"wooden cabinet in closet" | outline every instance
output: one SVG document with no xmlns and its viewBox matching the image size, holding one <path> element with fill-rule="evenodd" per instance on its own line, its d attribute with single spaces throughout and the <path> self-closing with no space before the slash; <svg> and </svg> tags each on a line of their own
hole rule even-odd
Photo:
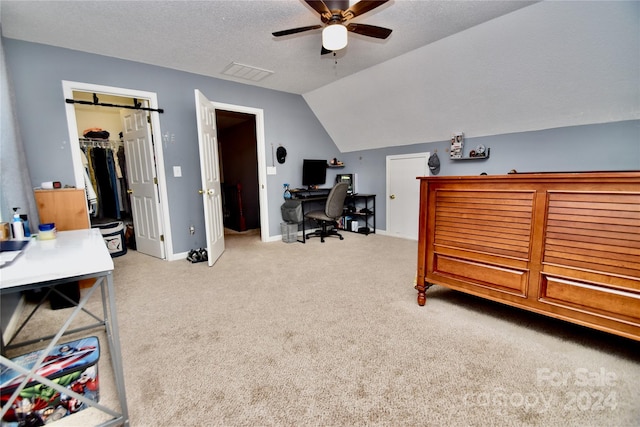
<svg viewBox="0 0 640 427">
<path fill-rule="evenodd" d="M 40 219 L 40 223 L 55 223 L 57 231 L 66 231 L 90 228 L 85 191 L 82 189 L 68 188 L 70 189 L 35 190 L 34 193 Z"/>
<path fill-rule="evenodd" d="M 40 190 L 35 190 L 34 193 L 39 215 L 40 223 L 55 223 L 56 231 L 66 231 L 90 228 L 89 216 L 88 214 L 86 194 L 84 189 L 68 188 L 62 189 Z M 86 279 L 79 282 L 80 288 L 90 287 L 94 283 L 95 279 Z"/>
</svg>

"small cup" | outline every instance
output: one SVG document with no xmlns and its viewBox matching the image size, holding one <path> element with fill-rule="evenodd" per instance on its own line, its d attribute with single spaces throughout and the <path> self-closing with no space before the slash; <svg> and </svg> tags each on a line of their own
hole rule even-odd
<svg viewBox="0 0 640 427">
<path fill-rule="evenodd" d="M 44 223 L 46 224 L 41 224 L 39 225 L 39 229 L 38 240 L 52 240 L 56 238 L 56 236 L 57 232 L 55 227 L 55 223 Z"/>
</svg>

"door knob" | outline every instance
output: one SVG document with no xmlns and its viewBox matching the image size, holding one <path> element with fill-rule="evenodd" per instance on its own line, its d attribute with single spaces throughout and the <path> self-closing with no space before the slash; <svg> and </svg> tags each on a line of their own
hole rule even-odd
<svg viewBox="0 0 640 427">
<path fill-rule="evenodd" d="M 393 199 L 391 200 L 395 199 L 396 196 L 393 194 L 391 196 L 390 194 L 390 199 Z"/>
<path fill-rule="evenodd" d="M 198 194 L 204 194 L 205 190 L 204 192 L 201 188 L 199 191 L 198 189 Z"/>
<path fill-rule="evenodd" d="M 132 189 L 128 189 L 127 192 L 127 194 L 133 194 L 133 190 Z"/>
</svg>

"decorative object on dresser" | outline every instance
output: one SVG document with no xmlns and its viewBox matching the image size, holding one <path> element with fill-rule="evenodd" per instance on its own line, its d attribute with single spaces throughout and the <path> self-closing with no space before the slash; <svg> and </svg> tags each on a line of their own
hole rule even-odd
<svg viewBox="0 0 640 427">
<path fill-rule="evenodd" d="M 457 132 L 452 135 L 451 140 L 450 155 L 451 159 L 457 159 L 462 158 L 463 154 L 464 146 L 464 132 Z"/>
<path fill-rule="evenodd" d="M 531 311 L 634 339 L 640 341 L 640 172 L 581 172 L 575 173 L 523 173 L 495 176 L 479 176 L 421 177 L 417 282 L 418 304 L 425 305 L 425 292 L 431 285 L 436 284 Z"/>
</svg>

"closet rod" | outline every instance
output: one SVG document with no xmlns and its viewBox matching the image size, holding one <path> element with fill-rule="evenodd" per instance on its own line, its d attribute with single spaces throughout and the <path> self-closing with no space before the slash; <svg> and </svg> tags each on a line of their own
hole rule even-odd
<svg viewBox="0 0 640 427">
<path fill-rule="evenodd" d="M 135 105 L 132 106 L 128 105 L 119 105 L 115 104 L 105 103 L 98 102 L 98 98 L 94 96 L 94 101 L 77 100 L 71 99 L 65 99 L 66 103 L 73 104 L 77 104 L 92 105 L 108 107 L 121 108 L 141 110 L 148 111 L 154 111 L 160 113 L 164 113 L 164 109 L 156 109 L 144 107 L 141 107 L 135 98 L 134 101 Z"/>
</svg>

